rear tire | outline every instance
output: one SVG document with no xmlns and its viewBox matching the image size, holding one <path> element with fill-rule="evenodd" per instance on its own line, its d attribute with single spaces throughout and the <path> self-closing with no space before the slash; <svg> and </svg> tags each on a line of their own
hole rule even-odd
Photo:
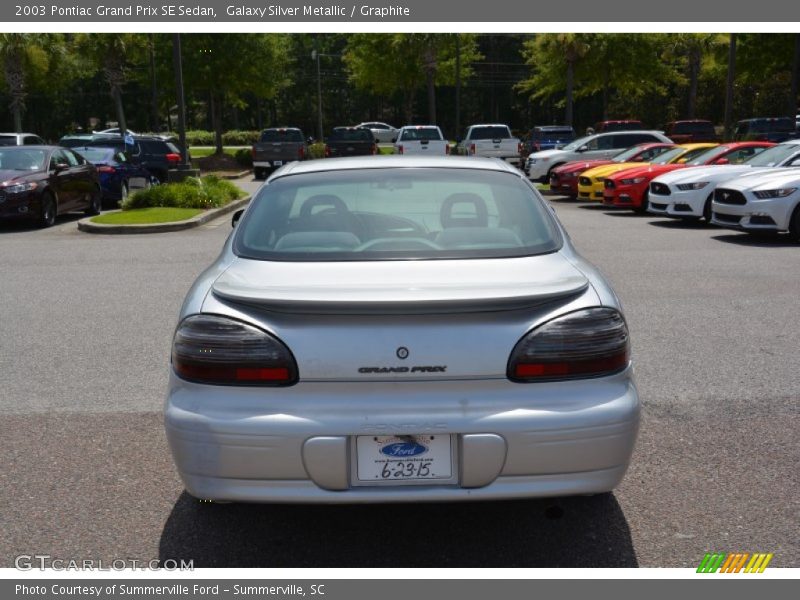
<svg viewBox="0 0 800 600">
<path fill-rule="evenodd" d="M 121 207 L 124 202 L 129 198 L 129 192 L 127 182 L 122 182 L 120 192 L 120 199 L 118 203 Z"/>
<path fill-rule="evenodd" d="M 51 227 L 55 222 L 57 210 L 56 202 L 53 196 L 49 192 L 45 192 L 42 197 L 40 212 L 38 223 L 41 228 Z"/>
<path fill-rule="evenodd" d="M 96 188 L 92 194 L 88 206 L 85 210 L 85 214 L 91 216 L 97 215 L 101 213 L 102 207 L 102 193 L 100 189 Z"/>
</svg>

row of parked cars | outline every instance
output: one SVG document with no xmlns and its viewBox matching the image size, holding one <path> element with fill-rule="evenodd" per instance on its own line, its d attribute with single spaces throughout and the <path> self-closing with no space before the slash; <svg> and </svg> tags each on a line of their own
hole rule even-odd
<svg viewBox="0 0 800 600">
<path fill-rule="evenodd" d="M 104 203 L 118 203 L 125 200 L 130 192 L 166 181 L 169 169 L 174 168 L 181 162 L 181 151 L 176 142 L 168 137 L 138 135 L 130 133 L 123 138 L 117 130 L 99 133 L 67 135 L 60 139 L 58 145 L 48 145 L 40 136 L 30 133 L 0 133 L 0 220 L 24 220 L 33 221 L 44 227 L 52 225 L 58 215 L 81 210 L 91 215 L 99 213 Z"/>
<path fill-rule="evenodd" d="M 779 144 L 763 141 L 676 144 L 662 140 L 640 142 L 607 158 L 588 158 L 562 163 L 549 169 L 547 177 L 552 191 L 583 200 L 599 201 L 606 205 L 686 220 L 703 220 L 714 225 L 751 232 L 788 232 L 794 240 L 800 241 L 800 139 L 791 139 Z M 640 132 L 653 136 L 662 136 L 657 132 Z"/>
</svg>

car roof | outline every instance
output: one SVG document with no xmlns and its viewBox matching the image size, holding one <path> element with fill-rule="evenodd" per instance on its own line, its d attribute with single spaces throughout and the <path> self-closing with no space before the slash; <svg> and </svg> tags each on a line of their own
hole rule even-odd
<svg viewBox="0 0 800 600">
<path fill-rule="evenodd" d="M 262 130 L 262 132 L 267 131 L 282 131 L 287 130 L 300 131 L 302 130 L 298 127 L 289 126 L 285 127 L 269 127 Z"/>
<path fill-rule="evenodd" d="M 27 132 L 18 133 L 14 132 L 0 132 L 0 135 L 5 136 L 23 136 L 28 135 L 33 136 L 40 137 L 38 134 Z"/>
<path fill-rule="evenodd" d="M 273 175 L 270 180 L 291 175 L 321 172 L 349 170 L 399 168 L 448 168 L 482 170 L 505 172 L 521 176 L 520 170 L 499 159 L 475 157 L 434 156 L 378 155 L 375 156 L 332 158 L 289 163 Z"/>
<path fill-rule="evenodd" d="M 641 133 L 664 135 L 662 131 L 656 130 L 628 130 L 606 131 L 596 133 L 591 135 L 600 136 L 616 135 L 620 135 L 643 134 Z M 583 137 L 589 137 L 588 135 Z"/>
</svg>

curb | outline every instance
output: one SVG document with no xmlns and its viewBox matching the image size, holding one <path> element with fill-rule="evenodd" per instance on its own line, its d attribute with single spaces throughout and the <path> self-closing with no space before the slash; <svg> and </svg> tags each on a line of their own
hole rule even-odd
<svg viewBox="0 0 800 600">
<path fill-rule="evenodd" d="M 222 179 L 233 180 L 245 177 L 253 172 L 252 168 L 237 173 L 225 175 L 221 177 Z"/>
<path fill-rule="evenodd" d="M 241 199 L 236 200 L 223 207 L 208 210 L 190 219 L 166 223 L 121 225 L 93 223 L 90 217 L 79 220 L 77 226 L 79 231 L 88 233 L 111 234 L 130 234 L 157 233 L 179 231 L 198 227 L 218 217 L 234 211 L 244 206 L 252 199 L 249 195 Z"/>
</svg>

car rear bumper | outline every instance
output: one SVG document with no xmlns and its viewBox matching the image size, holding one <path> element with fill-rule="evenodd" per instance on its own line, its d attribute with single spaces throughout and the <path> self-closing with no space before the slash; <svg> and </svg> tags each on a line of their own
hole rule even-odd
<svg viewBox="0 0 800 600">
<path fill-rule="evenodd" d="M 172 377 L 165 412 L 166 433 L 177 467 L 189 493 L 202 499 L 262 502 L 333 503 L 474 500 L 597 493 L 613 490 L 625 473 L 637 436 L 640 406 L 630 368 L 620 374 L 596 379 L 570 382 L 519 384 L 504 380 L 361 383 L 301 383 L 289 388 L 232 388 L 191 384 Z M 457 484 L 355 486 L 351 467 L 354 435 L 432 434 L 453 435 Z"/>
</svg>

